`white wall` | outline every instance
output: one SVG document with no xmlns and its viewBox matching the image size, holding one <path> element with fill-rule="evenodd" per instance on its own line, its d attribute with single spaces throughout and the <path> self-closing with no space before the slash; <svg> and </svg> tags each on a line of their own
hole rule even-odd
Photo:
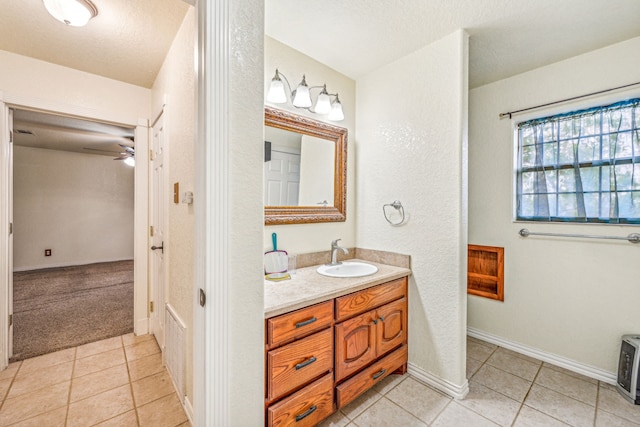
<svg viewBox="0 0 640 427">
<path fill-rule="evenodd" d="M 111 157 L 25 147 L 14 146 L 14 271 L 26 270 L 57 266 L 77 265 L 118 260 L 133 259 L 134 179 L 134 169 L 121 162 L 114 161 Z M 52 249 L 52 256 L 44 257 L 44 249 Z"/>
<path fill-rule="evenodd" d="M 639 279 L 640 275 L 640 246 L 625 242 L 537 237 L 521 238 L 516 232 L 523 227 L 539 232 L 592 234 L 625 236 L 638 230 L 637 226 L 522 223 L 513 223 L 513 187 L 514 127 L 517 122 L 558 112 L 599 105 L 640 95 L 640 88 L 582 100 L 500 120 L 498 113 L 541 104 L 640 81 L 640 37 L 615 45 L 474 89 L 470 93 L 470 159 L 469 242 L 473 244 L 501 246 L 505 248 L 505 301 L 498 302 L 474 296 L 468 296 L 468 326 L 502 338 L 610 372 L 616 371 L 621 334 L 640 332 L 638 320 L 640 293 Z"/>
<path fill-rule="evenodd" d="M 345 222 L 322 223 L 315 224 L 275 225 L 264 227 L 263 244 L 265 251 L 271 249 L 271 234 L 275 231 L 278 235 L 278 247 L 291 253 L 303 253 L 319 251 L 328 251 L 332 240 L 341 238 L 341 246 L 351 247 L 355 246 L 355 224 L 356 220 L 355 205 L 356 196 L 355 183 L 355 165 L 354 158 L 356 154 L 354 149 L 356 112 L 355 91 L 355 82 L 351 79 L 307 56 L 265 35 L 264 94 L 265 98 L 276 68 L 288 78 L 291 85 L 297 86 L 305 73 L 308 86 L 326 84 L 329 92 L 339 94 L 346 120 L 339 122 L 326 122 L 348 129 L 347 144 L 348 148 L 347 161 L 347 218 Z M 290 102 L 286 104 L 269 104 L 270 106 L 313 118 L 320 121 L 326 121 L 324 117 L 293 107 Z M 312 91 L 314 101 L 318 90 Z"/>
<path fill-rule="evenodd" d="M 356 174 L 357 178 L 357 247 L 394 251 L 411 255 L 413 275 L 410 280 L 409 311 L 409 362 L 426 377 L 436 378 L 446 384 L 452 394 L 464 394 L 466 389 L 465 367 L 466 293 L 466 142 L 467 80 L 468 36 L 462 31 L 458 31 L 357 80 Z M 382 205 L 401 200 L 409 217 L 408 223 L 400 227 L 391 227 L 382 216 Z"/>
<path fill-rule="evenodd" d="M 195 170 L 196 102 L 196 78 L 194 66 L 195 45 L 197 40 L 197 26 L 195 9 L 190 7 L 176 36 L 153 86 L 153 115 L 154 119 L 161 111 L 166 101 L 166 106 L 163 118 L 166 131 L 165 136 L 168 149 L 166 157 L 166 185 L 168 222 L 165 240 L 167 267 L 167 285 L 166 302 L 172 306 L 187 327 L 186 367 L 185 371 L 187 396 L 193 402 L 193 366 L 192 362 L 193 326 L 194 248 L 194 210 L 192 205 L 182 203 L 183 193 L 194 190 Z M 180 185 L 180 203 L 173 204 L 173 185 L 176 181 Z"/>
</svg>

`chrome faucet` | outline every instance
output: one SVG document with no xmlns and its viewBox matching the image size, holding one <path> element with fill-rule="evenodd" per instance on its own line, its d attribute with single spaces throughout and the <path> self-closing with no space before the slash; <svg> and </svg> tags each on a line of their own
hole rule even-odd
<svg viewBox="0 0 640 427">
<path fill-rule="evenodd" d="M 349 253 L 348 249 L 339 246 L 338 243 L 341 239 L 337 239 L 331 242 L 331 263 L 327 265 L 338 265 L 342 263 L 338 261 L 337 260 L 337 252 L 338 250 L 342 250 L 344 254 L 348 254 Z"/>
</svg>

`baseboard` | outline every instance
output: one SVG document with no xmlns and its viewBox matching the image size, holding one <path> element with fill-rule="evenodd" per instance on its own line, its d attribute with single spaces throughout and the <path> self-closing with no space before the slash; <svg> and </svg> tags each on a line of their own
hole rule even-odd
<svg viewBox="0 0 640 427">
<path fill-rule="evenodd" d="M 144 335 L 149 333 L 149 320 L 146 316 L 145 318 L 141 318 L 136 321 L 135 320 L 134 329 L 134 334 L 137 335 Z"/>
<path fill-rule="evenodd" d="M 129 261 L 133 261 L 133 258 L 118 258 L 116 259 L 86 260 L 75 262 L 66 262 L 45 264 L 39 265 L 14 268 L 12 271 L 15 272 L 19 272 L 35 270 L 50 268 L 56 268 L 77 266 L 93 264 L 110 262 Z"/>
<path fill-rule="evenodd" d="M 408 365 L 408 373 L 416 379 L 456 399 L 464 399 L 469 392 L 469 387 L 468 380 L 465 379 L 464 383 L 460 386 L 458 386 L 448 381 L 436 376 L 409 362 Z"/>
<path fill-rule="evenodd" d="M 185 396 L 183 407 L 184 410 L 187 417 L 189 421 L 192 426 L 194 425 L 193 419 L 194 419 L 193 407 L 192 404 L 189 399 L 188 396 Z"/>
<path fill-rule="evenodd" d="M 615 385 L 617 381 L 616 374 L 593 366 L 589 365 L 561 356 L 509 340 L 503 338 L 468 326 L 467 331 L 467 335 L 499 346 L 537 359 L 566 369 L 573 372 L 604 382 Z"/>
</svg>

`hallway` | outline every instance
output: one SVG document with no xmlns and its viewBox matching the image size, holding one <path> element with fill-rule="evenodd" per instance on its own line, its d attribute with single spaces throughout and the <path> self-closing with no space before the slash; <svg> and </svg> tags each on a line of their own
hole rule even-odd
<svg viewBox="0 0 640 427">
<path fill-rule="evenodd" d="M 0 372 L 0 394 L 2 401 L 0 408 L 0 426 L 119 426 L 186 427 L 190 425 L 180 403 L 170 378 L 162 363 L 160 349 L 151 335 L 136 336 L 128 334 L 9 364 L 8 370 Z"/>
</svg>

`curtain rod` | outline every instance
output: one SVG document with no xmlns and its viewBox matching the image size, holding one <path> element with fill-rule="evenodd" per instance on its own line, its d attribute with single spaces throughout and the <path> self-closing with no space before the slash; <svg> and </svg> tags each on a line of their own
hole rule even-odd
<svg viewBox="0 0 640 427">
<path fill-rule="evenodd" d="M 640 84 L 640 82 L 636 82 L 630 84 L 603 90 L 586 94 L 564 99 L 543 104 L 535 106 L 499 114 L 499 118 L 502 119 L 507 117 L 511 119 L 513 114 L 519 113 L 532 110 L 543 107 L 549 106 L 566 102 L 608 92 L 626 88 Z"/>
<path fill-rule="evenodd" d="M 603 239 L 622 240 L 626 240 L 632 243 L 640 243 L 640 233 L 632 233 L 625 237 L 619 236 L 609 236 L 593 235 L 571 234 L 548 233 L 532 232 L 531 233 L 528 229 L 524 228 L 517 233 L 523 237 L 527 237 L 531 235 L 561 237 L 586 238 Z"/>
</svg>

